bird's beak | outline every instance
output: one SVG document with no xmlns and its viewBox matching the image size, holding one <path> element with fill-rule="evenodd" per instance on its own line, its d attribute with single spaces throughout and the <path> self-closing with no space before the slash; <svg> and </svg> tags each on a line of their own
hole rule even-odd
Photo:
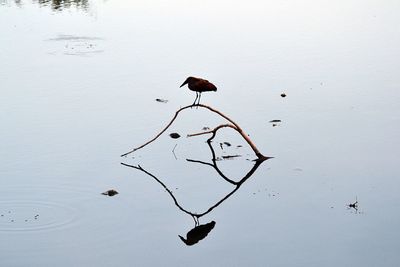
<svg viewBox="0 0 400 267">
<path fill-rule="evenodd" d="M 182 87 L 189 82 L 186 80 L 185 81 L 180 87 Z"/>
<path fill-rule="evenodd" d="M 186 244 L 187 244 L 187 240 L 182 237 L 183 236 L 178 235 L 182 241 Z"/>
</svg>

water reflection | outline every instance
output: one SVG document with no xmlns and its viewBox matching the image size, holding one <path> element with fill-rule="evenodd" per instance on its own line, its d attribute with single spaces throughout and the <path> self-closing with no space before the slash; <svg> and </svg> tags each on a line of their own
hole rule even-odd
<svg viewBox="0 0 400 267">
<path fill-rule="evenodd" d="M 49 7 L 54 11 L 61 11 L 66 9 L 73 8 L 81 10 L 86 11 L 89 9 L 89 0 L 34 0 L 33 3 L 37 3 L 38 4 L 42 7 Z M 24 2 L 20 0 L 16 0 L 12 1 L 8 0 L 0 0 L 0 4 L 5 5 L 7 5 L 13 3 L 17 6 L 19 7 L 23 6 Z"/>
<path fill-rule="evenodd" d="M 199 225 L 194 228 L 187 233 L 186 235 L 186 239 L 179 235 L 179 237 L 185 244 L 189 246 L 193 245 L 197 243 L 201 240 L 205 238 L 208 234 L 214 227 L 216 223 L 215 221 L 210 221 L 212 222 L 203 225 Z"/>
<path fill-rule="evenodd" d="M 216 154 L 212 145 L 210 138 L 207 142 L 209 148 L 212 156 L 211 162 L 207 162 L 191 159 L 186 159 L 187 162 L 199 164 L 212 167 L 218 174 L 221 177 L 229 184 L 234 185 L 234 189 L 204 211 L 199 213 L 197 212 L 193 212 L 185 208 L 179 202 L 171 190 L 164 184 L 162 180 L 139 165 L 130 165 L 125 163 L 121 163 L 122 165 L 133 168 L 142 172 L 151 177 L 161 185 L 173 200 L 178 209 L 187 214 L 193 218 L 195 227 L 186 234 L 186 239 L 179 235 L 179 238 L 188 246 L 195 244 L 206 237 L 215 226 L 216 222 L 214 221 L 201 225 L 199 221 L 200 218 L 208 214 L 234 194 L 255 172 L 262 163 L 269 158 L 267 157 L 261 158 L 254 161 L 254 164 L 248 173 L 238 181 L 235 181 L 226 176 L 220 169 L 217 164 L 219 160 L 216 156 Z"/>
<path fill-rule="evenodd" d="M 57 55 L 61 54 L 71 56 L 80 56 L 85 57 L 97 55 L 103 53 L 102 44 L 103 38 L 92 36 L 80 36 L 74 35 L 60 34 L 54 38 L 46 39 L 45 41 L 53 42 L 57 42 L 59 44 L 56 46 L 52 49 L 54 50 L 47 52 L 52 55 Z"/>
</svg>

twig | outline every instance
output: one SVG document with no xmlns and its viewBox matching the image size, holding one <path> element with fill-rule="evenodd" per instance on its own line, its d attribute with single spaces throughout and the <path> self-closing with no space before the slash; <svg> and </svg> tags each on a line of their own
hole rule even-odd
<svg viewBox="0 0 400 267">
<path fill-rule="evenodd" d="M 177 160 L 176 154 L 175 153 L 175 149 L 177 146 L 177 145 L 176 143 L 172 151 L 172 152 L 176 160 Z"/>
<path fill-rule="evenodd" d="M 188 134 L 187 137 L 191 137 L 207 134 L 214 133 L 221 128 L 228 127 L 232 128 L 236 130 L 237 130 L 235 125 L 230 124 L 223 124 L 218 126 L 212 130 L 201 132 L 200 133 Z"/>
</svg>

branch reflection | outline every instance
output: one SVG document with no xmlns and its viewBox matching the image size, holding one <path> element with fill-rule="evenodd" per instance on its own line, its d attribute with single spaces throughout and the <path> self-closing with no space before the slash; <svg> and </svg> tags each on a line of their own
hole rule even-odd
<svg viewBox="0 0 400 267">
<path fill-rule="evenodd" d="M 200 225 L 199 220 L 202 217 L 208 214 L 213 210 L 220 205 L 235 193 L 255 172 L 262 163 L 269 158 L 267 157 L 260 159 L 255 160 L 254 164 L 248 173 L 238 181 L 235 181 L 227 177 L 219 168 L 217 164 L 217 160 L 215 152 L 210 140 L 207 141 L 212 155 L 211 163 L 197 160 L 189 159 L 185 159 L 189 162 L 201 164 L 205 165 L 210 166 L 227 182 L 235 186 L 233 190 L 203 212 L 198 213 L 190 211 L 184 208 L 178 201 L 171 190 L 163 183 L 161 179 L 157 177 L 139 165 L 130 165 L 125 163 L 121 163 L 122 165 L 133 168 L 142 172 L 150 176 L 162 186 L 170 196 L 173 200 L 178 209 L 192 217 L 196 226 L 186 234 L 186 239 L 181 236 L 179 236 L 182 241 L 187 245 L 191 245 L 195 244 L 206 237 L 210 231 L 214 228 L 216 222 L 212 221 L 206 224 Z"/>
</svg>

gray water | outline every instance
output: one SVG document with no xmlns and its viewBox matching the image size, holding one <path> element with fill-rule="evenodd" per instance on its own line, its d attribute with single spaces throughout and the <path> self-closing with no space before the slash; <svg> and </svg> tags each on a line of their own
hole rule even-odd
<svg viewBox="0 0 400 267">
<path fill-rule="evenodd" d="M 400 1 L 52 1 L 19 1 L 1 0 L 0 6 L 0 266 L 398 266 L 400 242 L 399 146 L 400 128 Z M 201 132 L 203 127 L 215 127 L 225 121 L 202 108 L 184 110 L 171 127 L 155 142 L 125 157 L 119 156 L 152 138 L 171 120 L 176 110 L 193 102 L 195 93 L 178 86 L 190 75 L 206 78 L 218 86 L 218 92 L 202 94 L 201 103 L 217 108 L 239 124 L 263 154 L 274 158 L 263 162 L 238 190 L 209 213 L 199 218 L 201 226 L 215 220 L 215 226 L 204 239 L 189 247 L 179 239 L 195 226 L 194 218 L 177 207 L 168 191 L 152 177 L 143 172 L 120 164 L 139 165 L 163 182 L 184 209 L 193 213 L 205 212 L 236 187 L 227 182 L 210 166 L 185 160 L 212 162 L 211 152 L 205 141 L 208 135 L 186 138 L 187 134 Z M 239 181 L 254 165 L 255 154 L 234 130 L 222 129 L 213 142 L 218 166 L 229 178 Z M 120 193 L 112 197 L 100 194 L 113 188 Z M 178 132 L 182 137 L 174 140 L 167 135 Z M 241 155 L 232 159 L 222 159 L 228 155 Z M 282 120 L 275 127 L 270 120 Z M 169 100 L 165 103 L 157 102 L 157 98 Z"/>
</svg>

